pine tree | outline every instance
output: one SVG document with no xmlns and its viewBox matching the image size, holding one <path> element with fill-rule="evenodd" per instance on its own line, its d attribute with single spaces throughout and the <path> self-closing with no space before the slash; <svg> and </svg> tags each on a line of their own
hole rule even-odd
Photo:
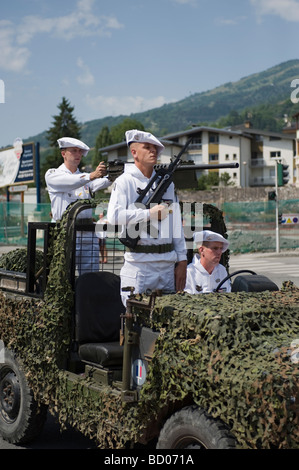
<svg viewBox="0 0 299 470">
<path fill-rule="evenodd" d="M 69 101 L 63 96 L 61 103 L 57 106 L 61 113 L 53 117 L 54 121 L 52 126 L 47 132 L 47 138 L 53 150 L 47 157 L 42 169 L 43 176 L 49 168 L 57 168 L 62 162 L 61 152 L 60 151 L 57 142 L 58 139 L 62 137 L 71 137 L 75 138 L 80 139 L 80 126 L 73 115 L 74 107 L 71 106 Z"/>
<path fill-rule="evenodd" d="M 103 161 L 106 159 L 99 153 L 99 149 L 107 146 L 111 144 L 111 140 L 110 133 L 108 126 L 104 126 L 99 133 L 96 139 L 95 150 L 92 161 L 92 165 L 95 167 L 101 162 L 99 161 Z"/>
<path fill-rule="evenodd" d="M 99 149 L 107 146 L 115 144 L 121 142 L 125 139 L 125 132 L 130 129 L 138 129 L 143 131 L 145 130 L 143 124 L 137 120 L 130 118 L 125 118 L 123 121 L 109 129 L 109 126 L 104 126 L 99 133 L 96 139 L 95 152 L 93 158 L 92 163 L 94 167 L 101 161 L 105 161 L 105 157 L 99 152 Z"/>
</svg>

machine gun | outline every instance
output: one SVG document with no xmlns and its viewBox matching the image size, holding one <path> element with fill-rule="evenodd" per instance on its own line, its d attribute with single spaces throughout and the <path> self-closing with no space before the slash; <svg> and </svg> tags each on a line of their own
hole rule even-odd
<svg viewBox="0 0 299 470">
<path fill-rule="evenodd" d="M 186 170 L 210 169 L 231 168 L 238 168 L 239 164 L 237 163 L 232 164 L 198 165 L 188 165 L 182 164 L 181 156 L 183 155 L 192 141 L 192 137 L 186 143 L 179 153 L 169 165 L 154 165 L 155 173 L 150 180 L 146 187 L 142 191 L 139 187 L 138 194 L 139 194 L 135 202 L 137 206 L 143 205 L 144 209 L 149 209 L 152 205 L 161 203 L 163 195 L 171 184 L 172 183 L 175 171 L 179 169 Z M 119 239 L 124 245 L 131 249 L 135 248 L 140 237 L 138 236 L 130 237 L 127 232 L 126 236 Z"/>
</svg>

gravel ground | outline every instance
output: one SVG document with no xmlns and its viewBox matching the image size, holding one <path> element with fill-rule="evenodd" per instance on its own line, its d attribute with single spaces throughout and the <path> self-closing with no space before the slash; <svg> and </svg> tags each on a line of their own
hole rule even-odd
<svg viewBox="0 0 299 470">
<path fill-rule="evenodd" d="M 258 232 L 254 231 L 232 230 L 228 230 L 228 239 L 230 242 L 230 252 L 233 254 L 255 252 L 276 252 L 276 235 L 275 231 L 262 231 Z M 279 243 L 280 250 L 286 250 L 299 251 L 299 231 L 297 236 L 287 234 L 285 235 L 280 232 Z"/>
</svg>

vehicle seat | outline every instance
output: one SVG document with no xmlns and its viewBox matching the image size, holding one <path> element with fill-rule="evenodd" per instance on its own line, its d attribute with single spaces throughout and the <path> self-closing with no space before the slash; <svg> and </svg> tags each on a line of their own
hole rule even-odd
<svg viewBox="0 0 299 470">
<path fill-rule="evenodd" d="M 121 365 L 123 354 L 123 346 L 119 345 L 120 323 L 120 315 L 125 312 L 125 308 L 121 300 L 120 291 L 120 278 L 116 274 L 108 272 L 89 272 L 81 275 L 76 279 L 75 302 L 76 326 L 76 336 L 79 346 L 79 356 L 82 361 L 103 366 L 116 366 Z"/>
<path fill-rule="evenodd" d="M 259 275 L 255 274 L 256 275 L 240 275 L 235 278 L 232 287 L 232 292 L 242 292 L 240 291 L 249 292 L 254 292 L 271 291 L 275 291 L 279 290 L 278 286 L 272 281 L 263 275 Z"/>
</svg>

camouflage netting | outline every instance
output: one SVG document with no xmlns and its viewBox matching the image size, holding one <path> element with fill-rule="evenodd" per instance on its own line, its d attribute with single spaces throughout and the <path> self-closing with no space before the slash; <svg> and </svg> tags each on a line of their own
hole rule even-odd
<svg viewBox="0 0 299 470">
<path fill-rule="evenodd" d="M 58 413 L 62 427 L 68 422 L 76 427 L 87 436 L 95 439 L 101 448 L 124 448 L 127 442 L 137 442 L 143 434 L 146 442 L 147 427 L 156 422 L 158 426 L 168 409 L 175 409 L 179 402 L 189 403 L 193 401 L 228 424 L 242 448 L 299 448 L 298 365 L 290 361 L 290 342 L 299 337 L 299 289 L 292 285 L 287 285 L 279 292 L 252 294 L 208 294 L 195 296 L 179 294 L 157 298 L 151 321 L 140 308 L 134 311 L 141 324 L 152 326 L 161 331 L 145 384 L 137 404 L 122 404 L 120 390 L 98 387 L 88 389 L 84 387 L 91 379 L 81 377 L 71 385 L 61 367 L 70 345 L 71 315 L 73 304 L 73 293 L 65 270 L 66 214 L 60 225 L 53 229 L 53 243 L 50 254 L 51 268 L 46 293 L 43 300 L 7 296 L 0 292 L 0 336 L 8 348 L 14 349 L 23 362 L 29 382 L 37 399 L 50 405 L 50 411 Z M 297 403 L 292 400 L 297 395 Z"/>
<path fill-rule="evenodd" d="M 201 407 L 207 410 L 216 418 L 220 418 L 230 426 L 241 447 L 250 448 L 268 447 L 299 448 L 299 387 L 298 364 L 293 364 L 290 358 L 292 340 L 299 338 L 299 289 L 291 285 L 285 285 L 282 292 L 211 294 L 192 296 L 188 294 L 169 296 L 160 299 L 153 313 L 152 324 L 161 329 L 158 351 L 153 360 L 149 379 L 142 390 L 144 419 L 154 413 L 158 413 L 160 403 L 181 401 L 189 396 Z M 150 327 L 149 323 L 140 310 L 140 320 Z M 296 405 L 292 402 L 297 397 Z"/>
<path fill-rule="evenodd" d="M 27 265 L 27 249 L 18 248 L 0 256 L 0 268 L 3 269 L 13 271 L 17 271 L 22 273 L 26 273 Z M 43 257 L 42 252 L 37 250 L 36 255 L 36 266 L 37 270 L 41 268 L 43 264 Z"/>
</svg>

